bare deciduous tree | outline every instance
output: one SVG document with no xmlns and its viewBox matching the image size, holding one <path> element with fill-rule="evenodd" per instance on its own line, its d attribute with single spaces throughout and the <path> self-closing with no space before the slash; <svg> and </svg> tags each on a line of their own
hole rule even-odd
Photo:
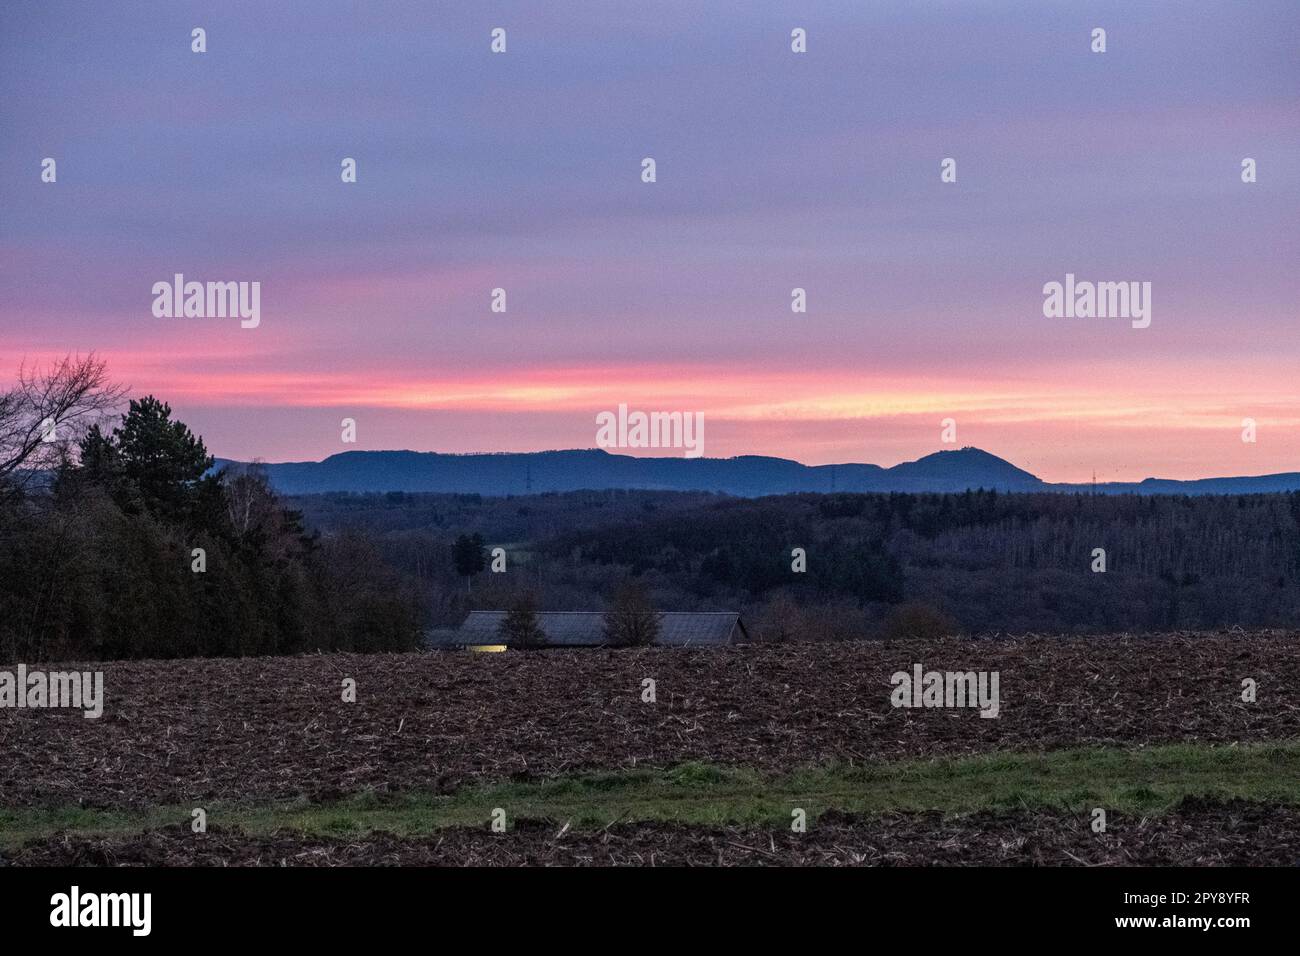
<svg viewBox="0 0 1300 956">
<path fill-rule="evenodd" d="M 530 592 L 525 592 L 516 597 L 499 625 L 498 632 L 503 643 L 513 648 L 529 649 L 543 647 L 546 642 L 546 636 L 539 623 L 536 608 L 536 597 Z"/>
<path fill-rule="evenodd" d="M 636 582 L 625 582 L 617 591 L 611 604 L 604 617 L 604 634 L 607 641 L 614 646 L 651 646 L 659 638 L 663 616 L 655 610 L 645 588 Z"/>
<path fill-rule="evenodd" d="M 35 474 L 68 459 L 72 448 L 87 428 L 120 403 L 126 389 L 109 383 L 106 364 L 92 353 L 86 356 L 66 356 L 43 371 L 24 362 L 19 368 L 15 385 L 0 393 L 0 485 L 22 486 Z"/>
<path fill-rule="evenodd" d="M 227 517 L 236 536 L 242 541 L 259 549 L 270 560 L 289 560 L 302 549 L 299 537 L 302 529 L 286 512 L 282 502 L 270 484 L 265 468 L 257 463 L 227 474 L 224 489 Z"/>
</svg>

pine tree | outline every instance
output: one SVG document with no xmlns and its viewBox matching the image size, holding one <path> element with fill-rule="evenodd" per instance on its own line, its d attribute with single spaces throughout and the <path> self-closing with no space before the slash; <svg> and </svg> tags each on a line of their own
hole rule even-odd
<svg viewBox="0 0 1300 956">
<path fill-rule="evenodd" d="M 471 590 L 470 583 L 473 575 L 482 572 L 486 566 L 486 551 L 483 539 L 480 534 L 476 533 L 471 536 L 463 535 L 458 536 L 453 546 L 453 558 L 457 573 L 467 580 L 467 592 Z"/>
</svg>

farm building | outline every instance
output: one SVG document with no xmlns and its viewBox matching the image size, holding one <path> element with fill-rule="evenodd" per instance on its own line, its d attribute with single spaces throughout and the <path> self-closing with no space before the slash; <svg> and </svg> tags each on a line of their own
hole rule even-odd
<svg viewBox="0 0 1300 956">
<path fill-rule="evenodd" d="M 749 642 L 749 637 L 738 612 L 666 612 L 661 614 L 661 627 L 656 646 L 715 646 Z M 543 612 L 537 612 L 537 621 L 547 639 L 546 647 L 597 647 L 606 645 L 603 613 L 583 611 Z M 459 629 L 431 634 L 426 644 L 431 648 L 472 648 L 504 650 L 499 629 L 506 611 L 472 611 Z"/>
</svg>

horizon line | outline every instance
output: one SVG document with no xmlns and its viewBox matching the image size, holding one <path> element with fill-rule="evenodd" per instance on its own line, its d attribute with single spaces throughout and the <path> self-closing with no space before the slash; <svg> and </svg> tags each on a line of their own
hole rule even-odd
<svg viewBox="0 0 1300 956">
<path fill-rule="evenodd" d="M 966 445 L 959 448 L 941 449 L 889 465 L 858 461 L 812 464 L 778 455 L 751 453 L 722 457 L 701 456 L 692 458 L 676 454 L 650 455 L 634 455 L 624 449 L 588 448 L 553 448 L 531 451 L 496 451 L 450 452 L 404 448 L 368 449 L 348 449 L 328 455 L 323 458 L 286 461 L 269 461 L 259 458 L 248 460 L 213 456 L 215 461 L 241 465 L 266 465 L 270 466 L 322 464 L 330 459 L 348 454 L 407 454 L 465 458 L 474 457 L 524 456 L 594 452 L 641 461 L 662 460 L 725 462 L 753 458 L 791 463 L 810 470 L 843 467 L 858 467 L 875 468 L 885 471 L 939 455 L 968 451 L 979 452 L 1022 472 L 1043 485 L 1098 488 L 1142 484 L 1148 482 L 1169 482 L 1183 484 L 1207 481 L 1263 479 L 1288 475 L 1300 475 L 1300 470 L 1245 474 L 1214 474 L 1193 478 L 1163 478 L 1152 474 L 1138 480 L 1086 481 L 1049 481 L 1017 465 L 1009 459 L 974 445 Z"/>
</svg>

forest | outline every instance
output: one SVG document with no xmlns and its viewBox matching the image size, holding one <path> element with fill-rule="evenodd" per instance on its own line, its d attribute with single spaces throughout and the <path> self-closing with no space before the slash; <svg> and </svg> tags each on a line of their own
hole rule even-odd
<svg viewBox="0 0 1300 956">
<path fill-rule="evenodd" d="M 391 564 L 421 581 L 435 626 L 452 627 L 471 609 L 503 609 L 521 590 L 532 593 L 543 610 L 601 609 L 617 584 L 631 577 L 646 585 L 660 610 L 741 610 L 754 635 L 769 640 L 830 640 L 954 632 L 973 634 L 1145 632 L 1231 627 L 1292 627 L 1300 616 L 1300 495 L 1162 496 L 1020 493 L 782 495 L 756 499 L 673 492 L 593 491 L 491 498 L 468 495 L 336 494 L 296 497 L 293 505 L 324 533 L 365 530 Z M 468 533 L 505 553 L 505 571 L 460 575 L 449 555 L 457 537 Z M 804 550 L 804 570 L 797 570 L 796 548 Z"/>
<path fill-rule="evenodd" d="M 334 650 L 378 651 L 414 649 L 421 640 L 424 598 L 402 575 L 379 560 L 372 540 L 356 531 L 323 536 L 306 530 L 298 513 L 281 501 L 257 470 L 216 471 L 203 443 L 153 395 L 129 400 L 122 415 L 110 414 L 122 404 L 122 391 L 108 383 L 103 364 L 93 359 L 67 359 L 44 373 L 21 371 L 17 386 L 0 395 L 0 661 L 236 656 Z"/>
</svg>

